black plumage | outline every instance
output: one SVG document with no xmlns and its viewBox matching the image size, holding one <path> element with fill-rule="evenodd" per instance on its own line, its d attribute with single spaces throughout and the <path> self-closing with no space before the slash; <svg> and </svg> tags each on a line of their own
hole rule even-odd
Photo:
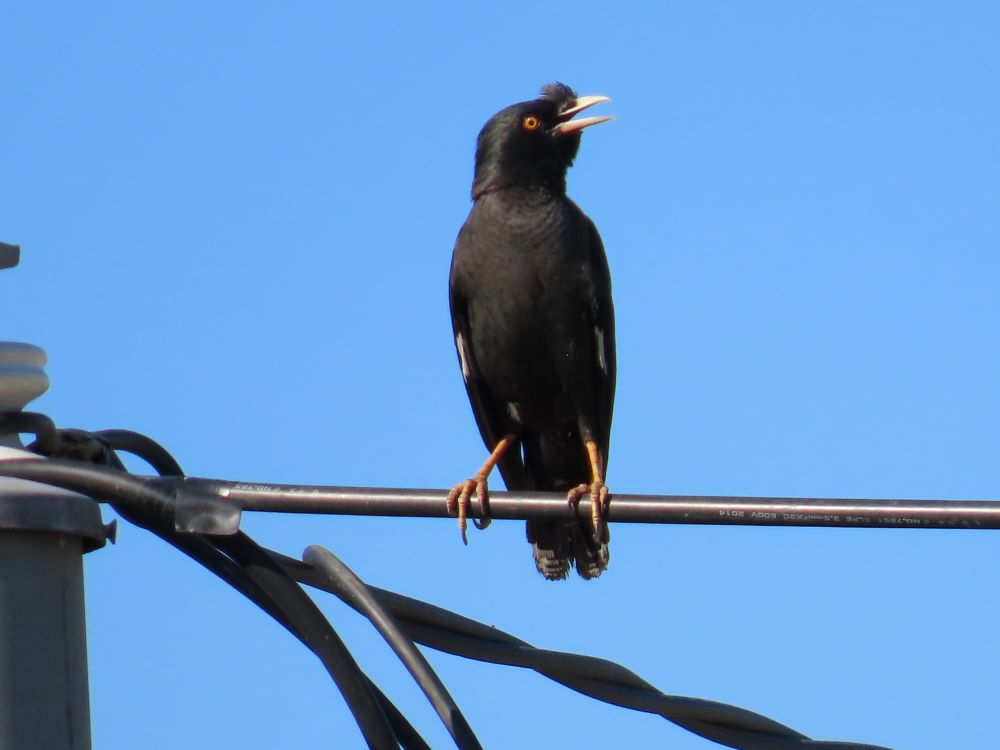
<svg viewBox="0 0 1000 750">
<path fill-rule="evenodd" d="M 541 98 L 504 108 L 487 122 L 478 136 L 472 197 L 474 204 L 455 244 L 450 277 L 450 305 L 459 363 L 480 432 L 492 455 L 473 478 L 455 486 L 449 497 L 449 507 L 458 513 L 464 538 L 467 507 L 473 492 L 486 506 L 488 473 L 497 464 L 509 490 L 565 491 L 571 504 L 589 495 L 593 506 L 590 527 L 578 522 L 528 521 L 527 530 L 539 572 L 548 579 L 564 579 L 573 565 L 584 579 L 598 576 L 607 568 L 609 534 L 603 519 L 609 494 L 604 482 L 611 426 L 616 372 L 614 322 L 610 276 L 602 242 L 594 224 L 566 195 L 566 173 L 577 153 L 583 128 L 611 119 L 607 117 L 572 118 L 583 109 L 608 100 L 604 97 L 580 97 L 563 83 L 545 86 Z"/>
</svg>

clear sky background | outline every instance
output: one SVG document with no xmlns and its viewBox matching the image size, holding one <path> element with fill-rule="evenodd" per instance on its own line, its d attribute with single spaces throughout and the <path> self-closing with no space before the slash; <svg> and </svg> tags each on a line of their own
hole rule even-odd
<svg viewBox="0 0 1000 750">
<path fill-rule="evenodd" d="M 3 178 L 0 182 L 0 239 L 23 244 L 21 267 L 0 274 L 3 338 L 39 344 L 49 353 L 50 392 L 32 405 L 66 427 L 139 429 L 164 443 L 191 475 L 261 481 L 442 488 L 468 476 L 485 456 L 458 372 L 447 310 L 447 276 L 453 240 L 468 210 L 475 135 L 490 114 L 556 80 L 611 97 L 615 122 L 587 131 L 568 189 L 601 230 L 612 267 L 618 322 L 619 379 L 608 484 L 617 492 L 972 499 L 1000 497 L 1000 135 L 1000 12 L 993 2 L 905 2 L 426 4 L 328 3 L 9 3 L 0 10 Z M 666 692 L 728 701 L 767 714 L 815 738 L 865 741 L 910 749 L 995 747 L 1000 690 L 1000 539 L 995 532 L 614 526 L 611 569 L 597 582 L 546 583 L 535 573 L 521 522 L 498 522 L 462 547 L 454 521 L 252 516 L 244 526 L 260 542 L 297 556 L 309 543 L 325 544 L 366 580 L 503 627 L 537 646 L 595 654 L 625 664 Z M 361 747 L 361 737 L 319 662 L 281 628 L 211 575 L 143 531 L 124 525 L 118 542 L 85 560 L 95 749 Z M 486 747 L 715 747 L 658 718 L 597 704 L 532 673 L 429 654 Z M 438 748 L 450 742 L 420 693 L 365 621 L 323 594 L 319 599 L 364 667 Z"/>
</svg>

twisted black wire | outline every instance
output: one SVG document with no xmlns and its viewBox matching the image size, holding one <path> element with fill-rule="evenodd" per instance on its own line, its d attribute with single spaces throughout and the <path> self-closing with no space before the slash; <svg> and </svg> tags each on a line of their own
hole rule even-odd
<svg viewBox="0 0 1000 750">
<path fill-rule="evenodd" d="M 474 749 L 481 747 L 472 730 L 455 702 L 437 675 L 388 610 L 384 608 L 369 588 L 345 565 L 329 551 L 315 544 L 305 551 L 305 561 L 326 576 L 327 584 L 336 591 L 336 595 L 366 617 L 384 638 L 410 672 L 429 700 L 459 747 Z"/>
<path fill-rule="evenodd" d="M 866 744 L 814 740 L 769 718 L 738 707 L 707 700 L 665 694 L 624 667 L 604 659 L 537 648 L 501 630 L 427 603 L 369 585 L 368 589 L 415 642 L 455 655 L 492 663 L 528 668 L 593 698 L 626 708 L 658 714 L 678 725 L 714 742 L 743 750 L 889 750 L 885 747 Z M 332 593 L 360 612 L 366 614 L 328 580 L 329 570 L 317 570 L 314 566 L 318 557 L 311 546 L 308 563 L 273 552 L 296 580 Z"/>
</svg>

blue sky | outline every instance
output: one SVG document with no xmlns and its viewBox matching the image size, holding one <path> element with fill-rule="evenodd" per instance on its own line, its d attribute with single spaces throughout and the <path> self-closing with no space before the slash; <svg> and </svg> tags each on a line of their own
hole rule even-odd
<svg viewBox="0 0 1000 750">
<path fill-rule="evenodd" d="M 33 405 L 67 427 L 136 429 L 164 443 L 192 475 L 261 481 L 442 488 L 466 477 L 484 456 L 460 379 L 450 334 L 446 288 L 452 241 L 468 210 L 474 137 L 489 115 L 555 79 L 611 98 L 615 122 L 586 132 L 569 193 L 597 223 L 609 253 L 617 308 L 619 377 L 608 484 L 617 492 L 972 499 L 1000 497 L 1000 304 L 995 293 L 1000 266 L 1000 13 L 991 2 L 706 3 L 395 6 L 378 4 L 136 3 L 63 4 L 39 2 L 3 8 L 1 240 L 22 243 L 22 266 L 0 275 L 5 339 L 40 344 L 50 356 L 51 391 Z M 764 713 L 816 738 L 865 741 L 903 748 L 986 747 L 994 741 L 1000 659 L 994 586 L 1000 548 L 995 532 L 614 526 L 611 569 L 599 581 L 547 584 L 535 574 L 521 523 L 498 522 L 463 549 L 452 521 L 258 516 L 244 522 L 258 541 L 296 556 L 310 543 L 325 544 L 367 581 L 488 621 L 540 646 L 601 655 L 630 667 L 666 692 L 728 701 Z M 140 530 L 124 527 L 118 543 L 86 559 L 94 742 L 98 748 L 361 746 L 360 736 L 319 663 L 283 630 L 217 580 Z M 430 654 L 486 747 L 714 747 L 661 720 L 595 703 L 532 674 Z M 400 665 L 360 617 L 320 597 L 360 662 L 437 747 L 447 736 Z"/>
</svg>

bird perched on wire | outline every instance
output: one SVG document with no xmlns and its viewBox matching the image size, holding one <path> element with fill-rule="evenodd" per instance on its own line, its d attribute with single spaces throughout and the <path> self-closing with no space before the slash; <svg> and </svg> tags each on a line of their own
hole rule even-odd
<svg viewBox="0 0 1000 750">
<path fill-rule="evenodd" d="M 609 495 L 605 483 L 616 374 L 614 318 L 609 269 L 600 236 L 592 221 L 566 196 L 566 173 L 577 153 L 583 129 L 613 119 L 609 117 L 572 118 L 580 112 L 609 99 L 602 96 L 579 96 L 567 85 L 556 83 L 544 86 L 541 98 L 508 106 L 489 119 L 478 136 L 472 194 L 474 205 L 456 240 L 450 272 L 450 308 L 460 368 L 482 438 L 492 454 L 473 477 L 455 486 L 448 496 L 448 511 L 457 514 L 464 541 L 471 496 L 477 496 L 485 519 L 477 527 L 488 525 L 488 474 L 497 465 L 509 490 L 563 491 L 574 506 L 585 496 L 591 500 L 591 522 L 528 520 L 527 531 L 538 571 L 549 580 L 565 579 L 572 565 L 585 580 L 598 576 L 607 568 L 609 533 L 605 521 Z"/>
</svg>

